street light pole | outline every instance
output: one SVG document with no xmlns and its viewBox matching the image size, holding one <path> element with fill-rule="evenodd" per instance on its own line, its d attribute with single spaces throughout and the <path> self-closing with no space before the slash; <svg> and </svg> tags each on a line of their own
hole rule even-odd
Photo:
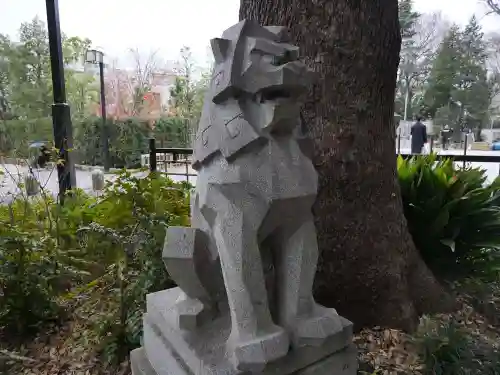
<svg viewBox="0 0 500 375">
<path fill-rule="evenodd" d="M 406 86 L 405 100 L 404 105 L 405 105 L 404 112 L 404 121 L 407 121 L 408 112 L 409 96 L 409 85 Z"/>
<path fill-rule="evenodd" d="M 52 78 L 54 103 L 52 106 L 53 130 L 55 147 L 58 151 L 58 157 L 57 166 L 59 186 L 59 198 L 62 203 L 66 192 L 76 186 L 76 177 L 74 164 L 69 150 L 73 148 L 73 141 L 70 108 L 66 101 L 66 96 L 64 74 L 64 66 L 62 48 L 62 43 L 59 20 L 58 0 L 46 0 L 47 23 L 48 29 L 50 57 Z"/>
<path fill-rule="evenodd" d="M 103 130 L 102 128 L 104 147 L 104 169 L 106 172 L 109 171 L 110 167 L 109 142 L 108 129 L 107 125 L 106 104 L 105 92 L 104 69 L 104 63 L 99 61 L 100 79 L 100 95 L 101 109 L 101 113 L 103 124 Z"/>
<path fill-rule="evenodd" d="M 104 68 L 104 63 L 103 58 L 104 54 L 100 51 L 94 50 L 88 50 L 85 54 L 85 63 L 97 64 L 99 66 L 100 82 L 100 102 L 101 106 L 102 128 L 103 147 L 104 155 L 104 170 L 107 172 L 110 168 L 109 141 L 108 129 L 107 125 L 106 104 L 105 91 Z"/>
</svg>

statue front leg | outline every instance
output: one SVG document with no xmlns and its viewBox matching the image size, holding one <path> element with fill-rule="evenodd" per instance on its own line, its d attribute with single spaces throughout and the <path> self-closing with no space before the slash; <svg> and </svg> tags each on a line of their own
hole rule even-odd
<svg viewBox="0 0 500 375">
<path fill-rule="evenodd" d="M 255 207 L 247 211 L 240 205 L 229 204 L 223 211 L 218 211 L 213 227 L 213 235 L 217 245 L 229 303 L 232 325 L 232 331 L 227 345 L 234 365 L 238 370 L 259 372 L 263 370 L 266 364 L 286 355 L 289 349 L 289 341 L 288 336 L 284 329 L 274 324 L 270 314 L 257 233 L 260 224 L 259 215 Z"/>
<path fill-rule="evenodd" d="M 216 276 L 211 276 L 211 283 L 207 282 L 206 272 L 215 267 L 208 246 L 208 235 L 198 228 L 178 227 L 168 227 L 162 255 L 166 269 L 170 276 L 183 291 L 176 304 L 178 327 L 184 330 L 194 330 L 214 317 L 217 309 L 217 302 L 208 287 L 216 281 Z"/>
<path fill-rule="evenodd" d="M 313 285 L 318 259 L 318 248 L 316 232 L 312 214 L 308 213 L 304 215 L 297 215 L 300 221 L 292 221 L 282 231 L 282 241 L 277 258 L 278 316 L 280 325 L 286 327 L 291 334 L 292 343 L 295 347 L 308 346 L 319 346 L 329 337 L 343 329 L 340 318 L 335 309 L 326 308 L 316 303 L 313 297 Z"/>
</svg>

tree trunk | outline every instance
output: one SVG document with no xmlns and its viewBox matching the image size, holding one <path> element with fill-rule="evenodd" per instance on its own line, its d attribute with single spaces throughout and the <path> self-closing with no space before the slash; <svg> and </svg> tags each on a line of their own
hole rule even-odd
<svg viewBox="0 0 500 375">
<path fill-rule="evenodd" d="M 319 302 L 336 308 L 340 314 L 352 320 L 358 328 L 377 325 L 413 330 L 420 314 L 445 309 L 451 306 L 448 296 L 421 259 L 409 234 L 403 210 L 396 172 L 395 137 L 393 124 L 395 87 L 401 40 L 399 29 L 397 0 L 241 0 L 240 19 L 253 19 L 264 25 L 281 25 L 289 27 L 292 41 L 301 48 L 301 54 L 309 66 L 318 73 L 317 83 L 310 91 L 303 110 L 308 129 L 316 142 L 314 162 L 319 174 L 319 191 L 314 210 L 321 254 L 316 283 L 316 295 Z"/>
</svg>

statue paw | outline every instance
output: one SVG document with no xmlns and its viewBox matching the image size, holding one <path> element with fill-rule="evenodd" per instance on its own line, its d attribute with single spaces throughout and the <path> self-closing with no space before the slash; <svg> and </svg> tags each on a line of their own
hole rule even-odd
<svg viewBox="0 0 500 375">
<path fill-rule="evenodd" d="M 258 336 L 251 340 L 243 342 L 238 342 L 231 346 L 231 359 L 235 368 L 240 371 L 259 372 L 263 371 L 267 364 L 287 355 L 290 344 L 288 334 L 282 328 L 278 327 L 276 331 L 272 333 Z"/>
<path fill-rule="evenodd" d="M 341 320 L 335 309 L 327 308 L 319 305 L 315 305 L 313 312 L 310 316 L 302 318 L 297 322 L 293 331 L 293 344 L 295 348 L 306 346 L 321 346 L 325 340 L 343 330 L 343 325 Z"/>
</svg>

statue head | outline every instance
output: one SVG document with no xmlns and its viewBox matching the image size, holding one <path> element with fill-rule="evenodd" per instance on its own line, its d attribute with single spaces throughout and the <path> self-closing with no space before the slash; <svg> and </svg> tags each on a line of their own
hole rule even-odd
<svg viewBox="0 0 500 375">
<path fill-rule="evenodd" d="M 299 59 L 299 48 L 286 42 L 287 36 L 285 27 L 273 26 L 263 27 L 254 22 L 245 20 L 224 31 L 222 37 L 210 40 L 215 59 L 215 65 L 210 90 L 210 95 L 214 104 L 222 104 L 231 100 L 237 100 L 245 118 L 250 124 L 263 128 L 272 127 L 283 120 L 293 118 L 298 118 L 300 107 L 296 104 L 299 97 L 306 92 L 311 79 L 311 73 Z"/>
</svg>

